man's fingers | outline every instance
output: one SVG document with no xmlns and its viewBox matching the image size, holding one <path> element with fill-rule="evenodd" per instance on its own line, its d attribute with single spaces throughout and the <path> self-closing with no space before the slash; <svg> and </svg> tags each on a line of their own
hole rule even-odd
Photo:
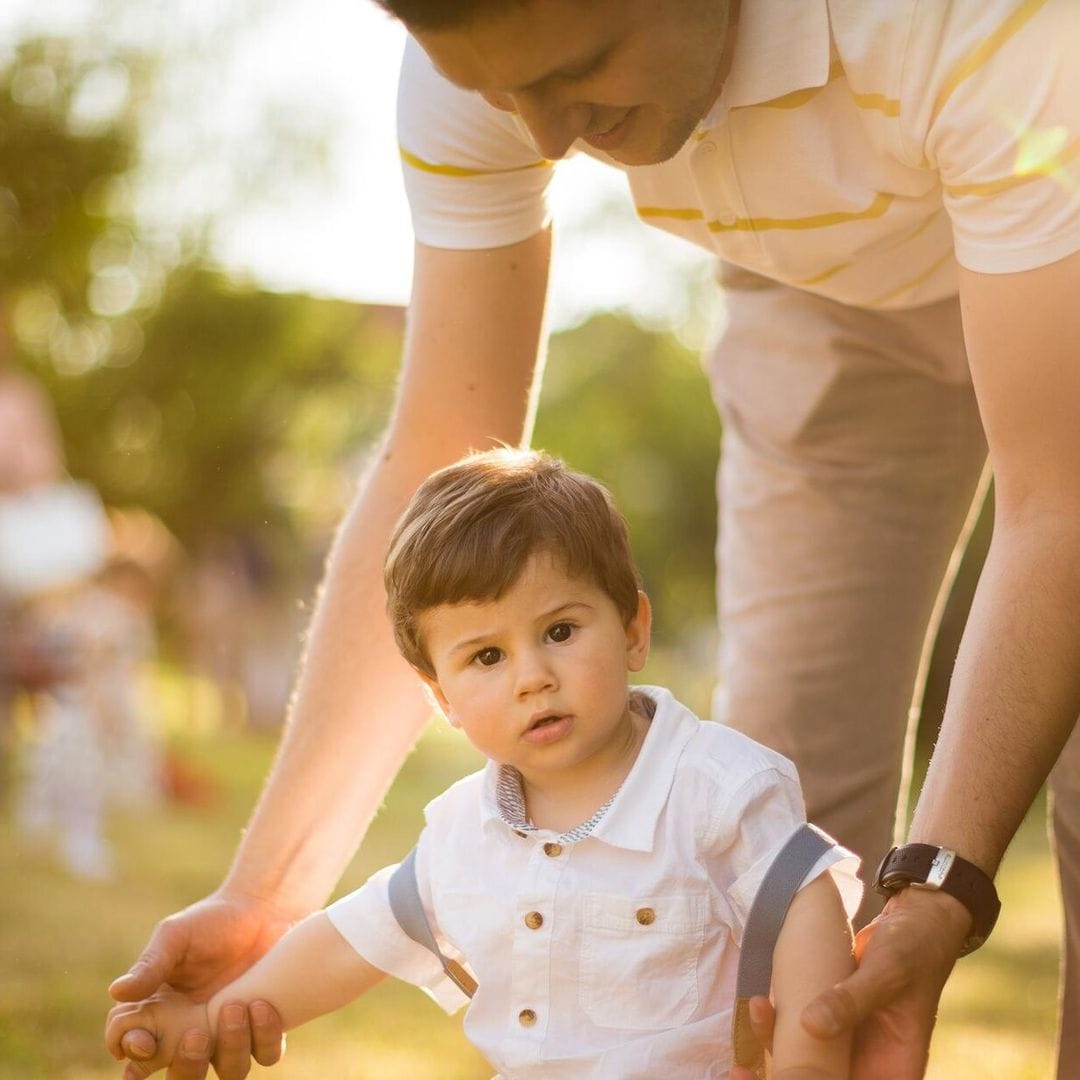
<svg viewBox="0 0 1080 1080">
<path fill-rule="evenodd" d="M 133 1061 L 142 1061 L 150 1059 L 155 1055 L 157 1048 L 156 1041 L 152 1033 L 144 1029 L 134 1028 L 124 1033 L 120 1042 L 120 1047 L 125 1057 Z"/>
<path fill-rule="evenodd" d="M 166 1080 L 204 1080 L 208 1072 L 210 1061 L 210 1041 L 208 1033 L 193 1028 L 184 1034 L 166 1074 Z"/>
<path fill-rule="evenodd" d="M 238 1002 L 229 1002 L 222 1007 L 218 1016 L 217 1048 L 214 1057 L 214 1066 L 220 1080 L 243 1080 L 250 1070 L 252 1040 L 247 1007 Z"/>
<path fill-rule="evenodd" d="M 276 1064 L 280 1059 L 284 1051 L 284 1039 L 282 1022 L 276 1010 L 266 1001 L 256 1001 L 251 1003 L 249 1011 L 251 1019 L 252 1041 L 252 1056 L 260 1065 L 269 1066 Z"/>
<path fill-rule="evenodd" d="M 169 976 L 180 960 L 173 933 L 167 923 L 160 923 L 154 930 L 146 947 L 128 972 L 115 979 L 109 987 L 109 992 L 115 1001 L 138 1001 L 153 994 L 163 982 L 169 981 Z"/>
<path fill-rule="evenodd" d="M 771 1050 L 775 1024 L 775 1011 L 769 999 L 764 996 L 756 996 L 751 998 L 748 1007 L 751 1028 L 758 1041 L 767 1049 Z"/>
</svg>

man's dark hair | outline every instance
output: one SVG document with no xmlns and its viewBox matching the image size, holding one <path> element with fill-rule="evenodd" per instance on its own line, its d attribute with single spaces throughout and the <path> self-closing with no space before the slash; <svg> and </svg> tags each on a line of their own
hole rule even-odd
<svg viewBox="0 0 1080 1080">
<path fill-rule="evenodd" d="M 443 30 L 465 24 L 478 17 L 523 5 L 527 0 L 375 0 L 383 9 L 400 20 L 407 26 L 424 30 Z"/>
</svg>

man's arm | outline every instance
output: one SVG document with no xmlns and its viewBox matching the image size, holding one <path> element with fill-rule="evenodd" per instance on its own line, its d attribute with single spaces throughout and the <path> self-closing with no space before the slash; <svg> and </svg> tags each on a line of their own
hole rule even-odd
<svg viewBox="0 0 1080 1080">
<path fill-rule="evenodd" d="M 153 992 L 162 981 L 207 995 L 246 969 L 290 923 L 321 905 L 340 875 L 429 713 L 415 676 L 397 654 L 385 613 L 381 569 L 389 533 L 415 487 L 431 472 L 471 449 L 527 440 L 532 420 L 550 250 L 550 234 L 544 231 L 521 243 L 493 250 L 462 252 L 418 246 L 403 372 L 390 426 L 335 544 L 313 622 L 291 713 L 273 770 L 223 886 L 212 897 L 159 924 L 142 958 L 110 990 L 118 1000 L 136 1000 Z M 233 1040 L 224 1032 L 216 1068 L 225 1077 L 246 1075 L 247 1025 Z M 255 1032 L 258 1061 L 276 1060 L 279 1029 L 272 1024 L 265 1036 Z M 175 1066 L 168 1080 L 203 1076 L 197 1067 Z"/>
<path fill-rule="evenodd" d="M 993 875 L 1007 846 L 1075 724 L 1080 707 L 1080 427 L 1080 253 L 1059 262 L 1030 272 L 1000 276 L 961 271 L 961 297 L 968 352 L 995 475 L 995 521 L 993 538 L 960 649 L 941 734 L 912 823 L 910 840 L 949 847 Z M 860 1023 L 853 1077 L 921 1077 L 939 995 L 971 923 L 965 909 L 947 894 L 907 889 L 889 901 L 882 915 L 859 935 L 857 973 L 809 1007 L 803 1018 L 809 1028 L 822 1034 Z"/>
</svg>

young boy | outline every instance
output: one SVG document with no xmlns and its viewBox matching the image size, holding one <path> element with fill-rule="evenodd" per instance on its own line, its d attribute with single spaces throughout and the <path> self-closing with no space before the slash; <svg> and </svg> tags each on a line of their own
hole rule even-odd
<svg viewBox="0 0 1080 1080">
<path fill-rule="evenodd" d="M 644 667 L 650 642 L 650 605 L 639 585 L 624 523 L 603 487 L 544 454 L 504 449 L 470 456 L 426 480 L 396 527 L 384 569 L 389 611 L 399 647 L 447 716 L 490 759 L 485 769 L 458 782 L 428 806 L 414 864 L 422 907 L 441 950 L 479 982 L 464 1021 L 467 1035 L 506 1078 L 726 1077 L 731 1066 L 729 1039 L 740 940 L 761 877 L 805 814 L 796 776 L 787 760 L 723 726 L 701 723 L 664 689 L 627 686 L 627 675 Z M 248 972 L 203 1005 L 167 990 L 138 1005 L 117 1005 L 110 1014 L 105 1041 L 119 1059 L 125 1031 L 148 1028 L 158 1040 L 158 1056 L 136 1067 L 145 1075 L 169 1062 L 181 1033 L 196 1025 L 215 1031 L 223 1001 L 265 999 L 277 1008 L 287 1029 L 341 1006 L 390 973 L 422 987 L 450 1012 L 468 1000 L 432 953 L 405 934 L 389 906 L 389 867 L 354 893 L 298 924 Z M 774 956 L 774 1075 L 847 1076 L 848 1043 L 811 1040 L 797 1022 L 803 1004 L 852 970 L 849 914 L 861 896 L 848 853 L 834 846 L 817 861 L 792 904 Z"/>
</svg>

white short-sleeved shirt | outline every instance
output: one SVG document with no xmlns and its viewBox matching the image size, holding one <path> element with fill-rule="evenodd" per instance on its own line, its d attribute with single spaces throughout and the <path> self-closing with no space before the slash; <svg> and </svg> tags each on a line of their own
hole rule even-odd
<svg viewBox="0 0 1080 1080">
<path fill-rule="evenodd" d="M 786 759 L 725 726 L 701 722 L 664 689 L 642 687 L 657 707 L 637 760 L 610 807 L 586 838 L 574 842 L 544 829 L 517 831 L 500 815 L 497 791 L 500 769 L 494 764 L 454 785 L 427 807 L 415 865 L 421 898 L 432 929 L 446 954 L 466 963 L 480 983 L 464 1021 L 467 1035 L 500 1073 L 515 1080 L 558 1078 L 726 1077 L 730 1064 L 729 1036 L 739 947 L 746 918 L 761 878 L 785 840 L 805 820 L 801 792 L 793 767 Z M 468 1000 L 446 977 L 435 957 L 404 934 L 388 906 L 389 867 L 328 909 L 330 920 L 363 957 L 381 969 L 425 989 L 449 1012 Z M 832 872 L 850 915 L 862 898 L 855 856 L 838 846 L 825 854 L 805 879 Z"/>
<path fill-rule="evenodd" d="M 1080 249 L 1080 2 L 1067 0 L 742 0 L 732 69 L 715 107 L 675 158 L 655 166 L 621 167 L 627 174 L 639 217 L 758 273 L 852 305 L 884 309 L 923 305 L 956 293 L 956 261 L 975 271 L 1001 273 L 1044 266 Z M 405 53 L 399 97 L 399 136 L 416 236 L 431 246 L 462 249 L 508 245 L 532 235 L 548 221 L 544 195 L 553 166 L 540 158 L 520 120 L 447 83 L 413 41 Z M 610 161 L 583 142 L 575 148 Z"/>
</svg>

